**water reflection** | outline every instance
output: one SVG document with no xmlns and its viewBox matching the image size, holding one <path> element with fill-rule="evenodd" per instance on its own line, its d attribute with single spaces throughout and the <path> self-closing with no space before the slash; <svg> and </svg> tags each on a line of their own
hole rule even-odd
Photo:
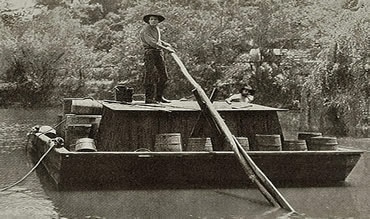
<svg viewBox="0 0 370 219">
<path fill-rule="evenodd" d="M 50 194 L 56 206 L 61 210 L 60 214 L 74 218 L 80 218 L 90 216 L 112 218 L 229 218 L 233 216 L 237 218 L 250 218 L 245 215 L 256 216 L 262 216 L 268 210 L 272 208 L 256 190 L 224 190 L 220 191 L 216 190 L 154 190 L 152 191 L 140 190 L 138 191 L 79 192 L 59 192 L 54 194 Z M 273 218 L 284 213 L 285 212 L 281 210 L 276 212 L 274 217 L 270 214 L 267 218 Z"/>
<path fill-rule="evenodd" d="M 34 166 L 24 150 L 27 143 L 26 134 L 34 122 L 50 121 L 47 118 L 48 111 L 44 111 L 40 112 L 36 111 L 20 110 L 7 110 L 1 109 L 0 116 L 0 189 L 15 182 L 21 178 Z M 58 218 L 58 213 L 54 210 L 54 205 L 45 193 L 36 174 L 32 173 L 24 182 L 0 193 L 0 218 Z M 35 115 L 44 115 L 39 117 L 39 121 Z"/>
</svg>

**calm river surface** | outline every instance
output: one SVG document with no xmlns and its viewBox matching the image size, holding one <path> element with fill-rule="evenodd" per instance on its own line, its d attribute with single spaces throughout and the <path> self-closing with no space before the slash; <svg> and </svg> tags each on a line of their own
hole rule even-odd
<svg viewBox="0 0 370 219">
<path fill-rule="evenodd" d="M 284 210 L 276 210 L 270 206 L 257 189 L 235 189 L 183 190 L 91 191 L 57 192 L 51 184 L 42 168 L 30 175 L 26 180 L 12 188 L 0 193 L 0 218 L 113 218 L 365 218 L 370 218 L 370 159 L 369 152 L 366 152 L 348 178 L 346 186 L 311 188 L 283 188 L 279 189 L 295 210 L 304 215 L 299 217 L 286 216 Z M 34 166 L 25 151 L 27 140 L 26 134 L 33 125 L 55 125 L 56 121 L 57 110 L 0 109 L 0 189 L 13 183 L 25 175 Z M 347 138 L 339 139 L 339 143 L 363 150 L 370 150 L 370 139 L 356 139 Z"/>
</svg>

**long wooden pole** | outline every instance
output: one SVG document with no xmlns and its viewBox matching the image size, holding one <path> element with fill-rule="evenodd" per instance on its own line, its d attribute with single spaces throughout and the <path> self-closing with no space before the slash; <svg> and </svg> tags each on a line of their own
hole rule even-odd
<svg viewBox="0 0 370 219">
<path fill-rule="evenodd" d="M 256 175 L 252 168 L 249 167 L 246 161 L 242 155 L 239 151 L 234 151 L 236 156 L 241 164 L 243 169 L 249 178 L 252 182 L 253 183 L 257 185 L 257 187 L 268 201 L 273 205 L 276 206 L 281 206 L 277 203 L 275 199 L 263 185 L 259 179 L 258 180 L 258 175 Z M 194 94 L 203 112 L 203 113 L 209 122 L 209 123 L 217 133 L 218 137 L 221 139 L 215 140 L 219 143 L 222 143 L 218 140 L 223 140 L 221 141 L 228 140 L 225 136 L 225 135 L 222 129 L 216 125 L 215 119 L 213 118 L 206 105 L 202 101 L 200 96 L 198 92 L 197 91 L 193 92 Z"/>
<path fill-rule="evenodd" d="M 259 168 L 258 166 L 254 164 L 255 165 L 251 165 L 252 170 L 263 183 L 270 194 L 271 193 L 277 199 L 279 203 L 283 205 L 283 208 L 289 210 L 293 212 L 296 212 L 293 208 L 281 194 L 277 189 L 267 177 Z M 247 153 L 234 135 L 233 134 L 233 138 L 239 150 L 242 155 L 248 162 L 249 163 L 254 163 L 250 156 Z"/>
<path fill-rule="evenodd" d="M 273 193 L 272 194 L 271 189 L 277 191 L 275 187 L 271 188 L 267 188 L 272 184 L 267 177 L 262 181 L 260 177 L 265 174 L 260 170 L 246 152 L 243 156 L 239 150 L 236 142 L 230 130 L 226 124 L 223 119 L 214 107 L 210 100 L 202 88 L 193 78 L 189 73 L 183 63 L 175 53 L 171 53 L 171 55 L 179 66 L 183 74 L 196 90 L 199 97 L 203 104 L 200 104 L 200 107 L 205 107 L 208 112 L 217 126 L 218 126 L 225 137 L 225 140 L 230 144 L 235 155 L 238 159 L 247 175 L 257 186 L 261 192 L 270 203 L 276 206 L 279 206 L 289 211 L 295 212 L 293 208 L 289 204 L 282 196 L 279 192 Z M 269 184 L 265 183 L 268 181 L 271 183 Z"/>
</svg>

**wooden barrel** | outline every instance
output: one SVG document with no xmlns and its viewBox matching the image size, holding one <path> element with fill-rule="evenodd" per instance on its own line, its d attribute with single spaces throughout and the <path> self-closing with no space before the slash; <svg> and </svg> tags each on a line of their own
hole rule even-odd
<svg viewBox="0 0 370 219">
<path fill-rule="evenodd" d="M 247 137 L 236 137 L 238 141 L 243 148 L 244 150 L 248 151 L 250 150 L 249 145 L 249 141 Z"/>
<path fill-rule="evenodd" d="M 257 150 L 262 151 L 281 151 L 282 148 L 281 139 L 280 135 L 272 135 L 256 134 L 256 136 Z"/>
<path fill-rule="evenodd" d="M 338 146 L 337 138 L 335 137 L 321 136 L 317 136 L 319 137 L 313 137 L 306 141 L 309 142 L 307 145 L 309 151 L 325 151 L 330 150 L 328 151 L 337 150 L 337 144 Z"/>
<path fill-rule="evenodd" d="M 212 142 L 211 143 L 211 138 L 207 137 L 202 137 L 204 138 L 189 138 L 188 141 L 187 150 L 190 151 L 213 151 Z"/>
<path fill-rule="evenodd" d="M 182 151 L 181 134 L 179 133 L 164 133 L 162 134 L 158 134 L 156 135 L 154 151 Z"/>
<path fill-rule="evenodd" d="M 283 144 L 282 145 L 282 150 L 285 151 L 307 151 L 307 147 L 306 140 L 284 140 Z"/>
<path fill-rule="evenodd" d="M 298 140 L 304 140 L 306 141 L 306 145 L 309 151 L 310 146 L 310 142 L 309 140 L 314 137 L 317 137 L 322 136 L 322 133 L 318 132 L 299 132 L 298 135 Z"/>
<path fill-rule="evenodd" d="M 81 138 L 76 141 L 75 150 L 75 151 L 80 152 L 95 152 L 97 151 L 96 148 L 94 139 L 88 138 Z"/>
</svg>

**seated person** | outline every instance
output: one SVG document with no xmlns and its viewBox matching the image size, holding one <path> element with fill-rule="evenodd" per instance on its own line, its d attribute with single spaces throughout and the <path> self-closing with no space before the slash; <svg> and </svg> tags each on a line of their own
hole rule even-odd
<svg viewBox="0 0 370 219">
<path fill-rule="evenodd" d="M 225 100 L 228 104 L 231 104 L 231 102 L 244 102 L 249 103 L 253 101 L 254 99 L 255 90 L 250 87 L 249 85 L 244 85 L 246 86 L 241 87 L 240 92 L 239 94 L 235 94 L 231 96 Z"/>
</svg>

